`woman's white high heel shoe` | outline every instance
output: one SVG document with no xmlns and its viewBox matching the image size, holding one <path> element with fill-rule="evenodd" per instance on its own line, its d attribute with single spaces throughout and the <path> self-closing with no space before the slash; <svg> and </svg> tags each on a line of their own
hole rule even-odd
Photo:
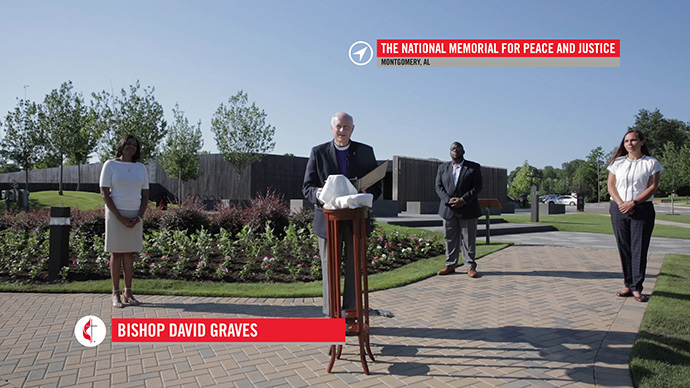
<svg viewBox="0 0 690 388">
<path fill-rule="evenodd" d="M 125 288 L 123 293 L 122 296 L 124 300 L 125 303 L 128 303 L 133 306 L 137 306 L 141 303 L 136 299 L 133 296 L 131 288 Z"/>
</svg>

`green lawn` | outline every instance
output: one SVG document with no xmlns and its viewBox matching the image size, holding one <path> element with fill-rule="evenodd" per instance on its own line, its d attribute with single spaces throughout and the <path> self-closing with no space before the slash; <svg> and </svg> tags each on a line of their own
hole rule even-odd
<svg viewBox="0 0 690 388">
<path fill-rule="evenodd" d="M 29 201 L 32 208 L 59 206 L 66 206 L 72 209 L 87 210 L 102 209 L 104 206 L 104 201 L 99 193 L 70 191 L 63 190 L 63 196 L 59 195 L 58 191 L 43 191 L 30 193 Z M 155 208 L 155 202 L 149 202 L 150 208 Z"/>
<path fill-rule="evenodd" d="M 632 350 L 630 366 L 635 387 L 655 388 L 680 387 L 690 387 L 690 255 L 668 254 L 665 259 L 639 330 L 638 336 Z"/>
<path fill-rule="evenodd" d="M 63 190 L 63 195 L 59 196 L 58 191 L 50 191 L 30 192 L 29 201 L 32 208 L 42 207 L 65 206 L 75 209 L 84 210 L 91 210 L 104 207 L 104 202 L 100 194 L 80 191 L 69 191 Z"/>
<path fill-rule="evenodd" d="M 661 220 L 677 222 L 690 224 L 690 215 L 681 215 L 675 214 L 677 215 L 665 214 L 660 214 L 656 213 L 656 218 Z"/>
<path fill-rule="evenodd" d="M 677 204 L 682 204 L 686 205 L 690 204 L 690 197 L 686 196 L 677 196 L 674 202 Z M 655 200 L 662 200 L 665 202 L 670 203 L 671 198 L 667 196 L 668 197 L 660 197 L 655 195 Z"/>
<path fill-rule="evenodd" d="M 613 234 L 613 230 L 611 225 L 610 216 L 604 212 L 580 212 L 573 213 L 550 215 L 540 215 L 538 224 L 546 224 L 551 225 L 560 231 L 585 232 L 609 234 Z M 690 229 L 688 228 L 657 224 L 654 229 L 653 237 L 690 238 Z M 499 216 L 508 222 L 521 223 L 532 223 L 530 215 L 503 215 Z M 679 222 L 690 223 L 690 216 L 668 215 L 657 215 L 658 219 Z"/>
</svg>

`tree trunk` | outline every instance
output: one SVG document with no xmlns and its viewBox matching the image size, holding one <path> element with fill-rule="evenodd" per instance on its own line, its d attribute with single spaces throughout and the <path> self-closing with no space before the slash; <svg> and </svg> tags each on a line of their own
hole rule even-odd
<svg viewBox="0 0 690 388">
<path fill-rule="evenodd" d="M 81 165 L 79 162 L 77 165 L 78 177 L 77 182 L 76 191 L 80 191 L 81 176 L 81 172 L 80 167 L 81 169 Z"/>
<path fill-rule="evenodd" d="M 61 157 L 60 168 L 59 189 L 59 195 L 63 196 L 63 168 L 64 162 Z"/>
<path fill-rule="evenodd" d="M 182 186 L 181 173 L 181 169 L 179 169 L 178 172 L 178 204 L 182 205 Z"/>
</svg>

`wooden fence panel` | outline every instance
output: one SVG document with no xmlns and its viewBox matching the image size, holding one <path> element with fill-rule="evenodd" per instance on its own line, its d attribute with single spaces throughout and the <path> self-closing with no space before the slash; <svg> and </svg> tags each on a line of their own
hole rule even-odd
<svg viewBox="0 0 690 388">
<path fill-rule="evenodd" d="M 415 201 L 428 202 L 439 201 L 434 187 L 438 166 L 444 162 L 433 160 L 395 156 L 393 163 L 393 200 L 398 200 L 404 210 L 408 201 Z M 479 198 L 497 198 L 503 205 L 507 198 L 507 169 L 482 166 L 483 188 Z"/>
</svg>

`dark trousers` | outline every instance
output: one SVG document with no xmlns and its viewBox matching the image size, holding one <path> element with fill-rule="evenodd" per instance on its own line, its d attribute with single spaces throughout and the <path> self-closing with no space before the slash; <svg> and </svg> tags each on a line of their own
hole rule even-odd
<svg viewBox="0 0 690 388">
<path fill-rule="evenodd" d="M 612 201 L 610 207 L 610 215 L 620 257 L 623 271 L 625 287 L 633 291 L 642 291 L 646 270 L 648 251 L 655 220 L 655 212 L 653 204 L 649 202 L 642 203 L 635 208 L 632 215 L 625 215 L 620 212 L 616 203 Z"/>
</svg>

